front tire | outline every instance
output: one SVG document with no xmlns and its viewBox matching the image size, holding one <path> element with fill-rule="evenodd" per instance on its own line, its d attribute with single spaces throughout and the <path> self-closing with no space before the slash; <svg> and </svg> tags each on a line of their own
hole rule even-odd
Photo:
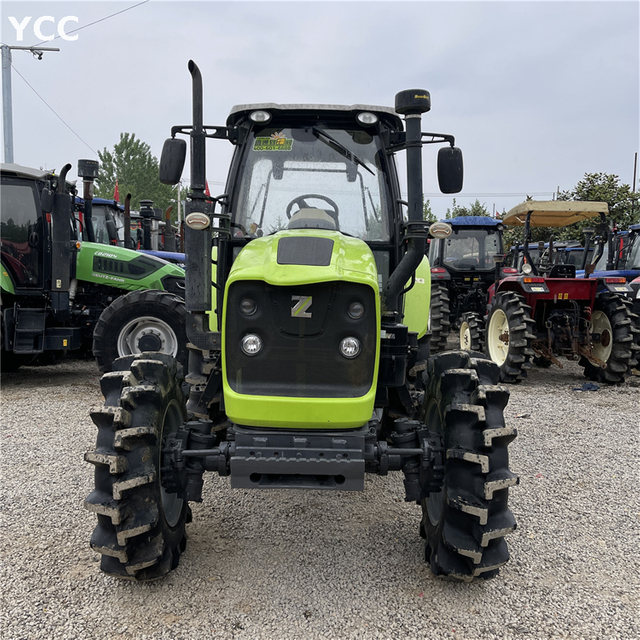
<svg viewBox="0 0 640 640">
<path fill-rule="evenodd" d="M 507 445 L 517 436 L 516 430 L 505 426 L 503 411 L 510 393 L 506 387 L 498 385 L 499 371 L 497 365 L 478 354 L 455 351 L 437 356 L 429 360 L 425 412 L 426 426 L 441 435 L 445 451 L 443 487 L 438 493 L 431 492 L 422 502 L 421 534 L 426 538 L 425 557 L 435 575 L 448 575 L 468 582 L 478 576 L 486 578 L 495 576 L 510 557 L 504 537 L 516 528 L 515 518 L 507 506 L 509 487 L 518 484 L 518 476 L 509 470 Z"/>
<path fill-rule="evenodd" d="M 90 413 L 98 429 L 96 450 L 85 453 L 85 460 L 95 465 L 95 489 L 85 501 L 85 508 L 97 514 L 98 522 L 90 541 L 91 547 L 102 555 L 101 570 L 110 575 L 136 581 L 145 581 L 160 578 L 176 568 L 186 545 L 185 523 L 190 519 L 190 510 L 186 501 L 164 491 L 161 485 L 161 453 L 163 440 L 178 429 L 187 419 L 181 385 L 183 374 L 182 367 L 172 358 L 163 354 L 146 354 L 124 358 L 114 363 L 115 371 L 105 374 L 100 381 L 105 400 L 104 407 Z"/>
<path fill-rule="evenodd" d="M 512 291 L 497 292 L 489 307 L 489 311 L 486 322 L 486 352 L 493 362 L 499 365 L 500 373 L 500 382 L 517 383 L 527 376 L 526 368 L 530 366 L 530 361 L 534 354 L 532 343 L 535 338 L 533 331 L 535 324 L 530 317 L 530 307 L 526 305 L 518 294 Z"/>
<path fill-rule="evenodd" d="M 484 332 L 483 321 L 477 313 L 470 312 L 466 312 L 462 315 L 459 333 L 460 343 L 460 349 L 470 351 L 480 352 L 483 350 L 484 338 Z"/>
<path fill-rule="evenodd" d="M 450 328 L 450 301 L 448 291 L 445 287 L 438 285 L 434 285 L 431 291 L 431 299 L 429 313 L 429 329 L 431 333 L 430 344 L 430 349 L 431 353 L 436 353 L 445 350 L 447 345 L 447 339 Z"/>
<path fill-rule="evenodd" d="M 599 382 L 611 384 L 623 383 L 635 355 L 635 327 L 628 307 L 618 295 L 608 293 L 597 296 L 591 318 L 592 334 L 599 336 L 593 343 L 593 354 L 608 365 L 604 369 L 591 363 L 585 358 L 581 358 L 581 363 L 584 367 L 584 374 L 588 379 Z"/>
<path fill-rule="evenodd" d="M 188 363 L 187 339 L 185 326 L 186 312 L 182 299 L 170 293 L 156 290 L 132 291 L 118 298 L 103 311 L 95 327 L 93 337 L 93 353 L 102 372 L 111 371 L 112 364 L 116 358 L 148 352 L 159 352 L 175 357 L 185 368 Z"/>
</svg>

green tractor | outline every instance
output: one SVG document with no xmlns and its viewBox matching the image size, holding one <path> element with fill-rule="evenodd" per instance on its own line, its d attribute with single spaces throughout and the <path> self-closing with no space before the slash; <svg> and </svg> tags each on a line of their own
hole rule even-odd
<svg viewBox="0 0 640 640">
<path fill-rule="evenodd" d="M 201 502 L 204 472 L 230 477 L 231 488 L 363 491 L 365 474 L 404 473 L 405 500 L 422 506 L 420 533 L 426 540 L 425 557 L 433 572 L 466 580 L 494 576 L 509 557 L 504 537 L 517 526 L 508 506 L 508 491 L 519 479 L 508 467 L 508 445 L 517 434 L 502 417 L 509 391 L 498 384 L 499 367 L 481 355 L 457 350 L 429 358 L 427 326 L 430 295 L 429 265 L 424 253 L 428 230 L 422 219 L 422 143 L 449 142 L 437 155 L 440 190 L 455 194 L 462 186 L 462 156 L 451 135 L 421 133 L 421 114 L 430 110 L 430 96 L 424 89 L 397 93 L 394 110 L 388 107 L 260 104 L 233 107 L 225 126 L 203 126 L 201 71 L 190 61 L 193 88 L 193 125 L 174 127 L 161 156 L 160 180 L 173 185 L 180 179 L 188 145 L 175 135 L 188 134 L 191 140 L 191 188 L 186 217 L 186 303 L 189 358 L 186 385 L 182 366 L 171 356 L 146 353 L 119 359 L 100 382 L 106 403 L 91 415 L 98 431 L 96 448 L 84 457 L 95 466 L 95 488 L 84 505 L 98 516 L 90 547 L 100 553 L 103 572 L 138 582 L 162 577 L 176 567 L 186 545 L 186 525 L 191 519 L 190 501 Z M 205 198 L 205 139 L 223 139 L 235 146 L 224 196 Z M 394 155 L 406 149 L 408 202 L 402 199 Z"/>
<path fill-rule="evenodd" d="M 22 365 L 50 362 L 65 352 L 93 352 L 102 370 L 107 372 L 116 358 L 145 351 L 159 351 L 173 355 L 186 364 L 187 357 L 184 302 L 184 270 L 158 258 L 120 247 L 79 240 L 77 221 L 74 212 L 75 186 L 65 180 L 71 165 L 66 165 L 59 175 L 14 164 L 2 164 L 1 169 L 1 205 L 0 242 L 2 266 L 0 271 L 2 339 L 2 371 L 13 371 Z M 97 170 L 97 161 L 79 161 L 79 173 L 85 184 L 85 225 L 92 228 L 90 186 Z"/>
</svg>

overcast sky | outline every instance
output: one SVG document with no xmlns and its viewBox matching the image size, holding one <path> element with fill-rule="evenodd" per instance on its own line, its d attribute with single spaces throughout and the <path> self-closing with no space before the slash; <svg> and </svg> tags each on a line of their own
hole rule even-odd
<svg viewBox="0 0 640 640">
<path fill-rule="evenodd" d="M 465 157 L 465 187 L 455 200 L 462 205 L 478 200 L 490 210 L 507 210 L 530 195 L 539 200 L 551 199 L 556 189 L 569 190 L 588 172 L 619 174 L 622 183 L 633 184 L 634 155 L 639 149 L 639 2 L 624 2 L 371 2 L 173 2 L 132 0 L 128 2 L 1 2 L 1 43 L 14 46 L 40 45 L 60 48 L 38 60 L 29 52 L 12 50 L 14 162 L 28 166 L 59 169 L 70 161 L 74 178 L 79 158 L 97 158 L 97 150 L 112 149 L 121 132 L 135 133 L 158 157 L 172 125 L 191 123 L 189 58 L 199 64 L 204 82 L 205 124 L 222 125 L 234 104 L 257 102 L 393 105 L 398 90 L 420 88 L 431 92 L 432 110 L 423 117 L 423 130 L 453 134 Z M 212 195 L 222 193 L 231 147 L 226 141 L 208 140 L 207 175 Z M 439 194 L 435 177 L 436 147 L 425 148 L 425 195 L 440 218 L 452 204 L 452 197 Z M 44 43 L 33 30 L 37 19 L 48 16 L 54 19 L 40 21 L 40 35 L 56 39 Z M 14 23 L 23 24 L 28 16 L 20 41 Z"/>
</svg>

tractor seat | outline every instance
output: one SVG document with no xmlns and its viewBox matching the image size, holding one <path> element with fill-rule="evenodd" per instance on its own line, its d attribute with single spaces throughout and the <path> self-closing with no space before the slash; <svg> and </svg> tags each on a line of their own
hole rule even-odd
<svg viewBox="0 0 640 640">
<path fill-rule="evenodd" d="M 335 219 L 324 210 L 317 208 L 302 208 L 292 216 L 287 226 L 288 229 L 322 229 L 335 231 L 337 229 Z"/>
</svg>

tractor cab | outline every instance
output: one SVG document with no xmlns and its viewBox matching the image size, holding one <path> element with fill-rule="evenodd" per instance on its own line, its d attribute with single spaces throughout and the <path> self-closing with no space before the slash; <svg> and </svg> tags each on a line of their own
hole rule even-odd
<svg viewBox="0 0 640 640">
<path fill-rule="evenodd" d="M 430 314 L 431 346 L 432 352 L 445 350 L 450 328 L 461 329 L 461 347 L 479 351 L 481 347 L 481 335 L 474 332 L 472 338 L 468 329 L 470 321 L 473 326 L 478 326 L 478 320 L 471 320 L 471 314 L 479 318 L 484 315 L 487 299 L 487 290 L 496 279 L 515 272 L 515 268 L 501 266 L 503 259 L 502 221 L 484 216 L 461 216 L 439 223 L 449 226 L 450 232 L 446 237 L 432 239 L 429 248 L 429 258 L 432 282 Z"/>
<path fill-rule="evenodd" d="M 390 143 L 402 128 L 402 120 L 393 109 L 360 105 L 348 107 L 301 105 L 256 104 L 233 107 L 227 121 L 227 129 L 234 131 L 242 143 L 237 146 L 227 186 L 226 208 L 230 215 L 232 260 L 249 241 L 286 231 L 301 232 L 336 232 L 362 241 L 371 246 L 383 287 L 400 259 L 398 238 L 404 234 L 400 204 L 401 198 Z"/>
</svg>

